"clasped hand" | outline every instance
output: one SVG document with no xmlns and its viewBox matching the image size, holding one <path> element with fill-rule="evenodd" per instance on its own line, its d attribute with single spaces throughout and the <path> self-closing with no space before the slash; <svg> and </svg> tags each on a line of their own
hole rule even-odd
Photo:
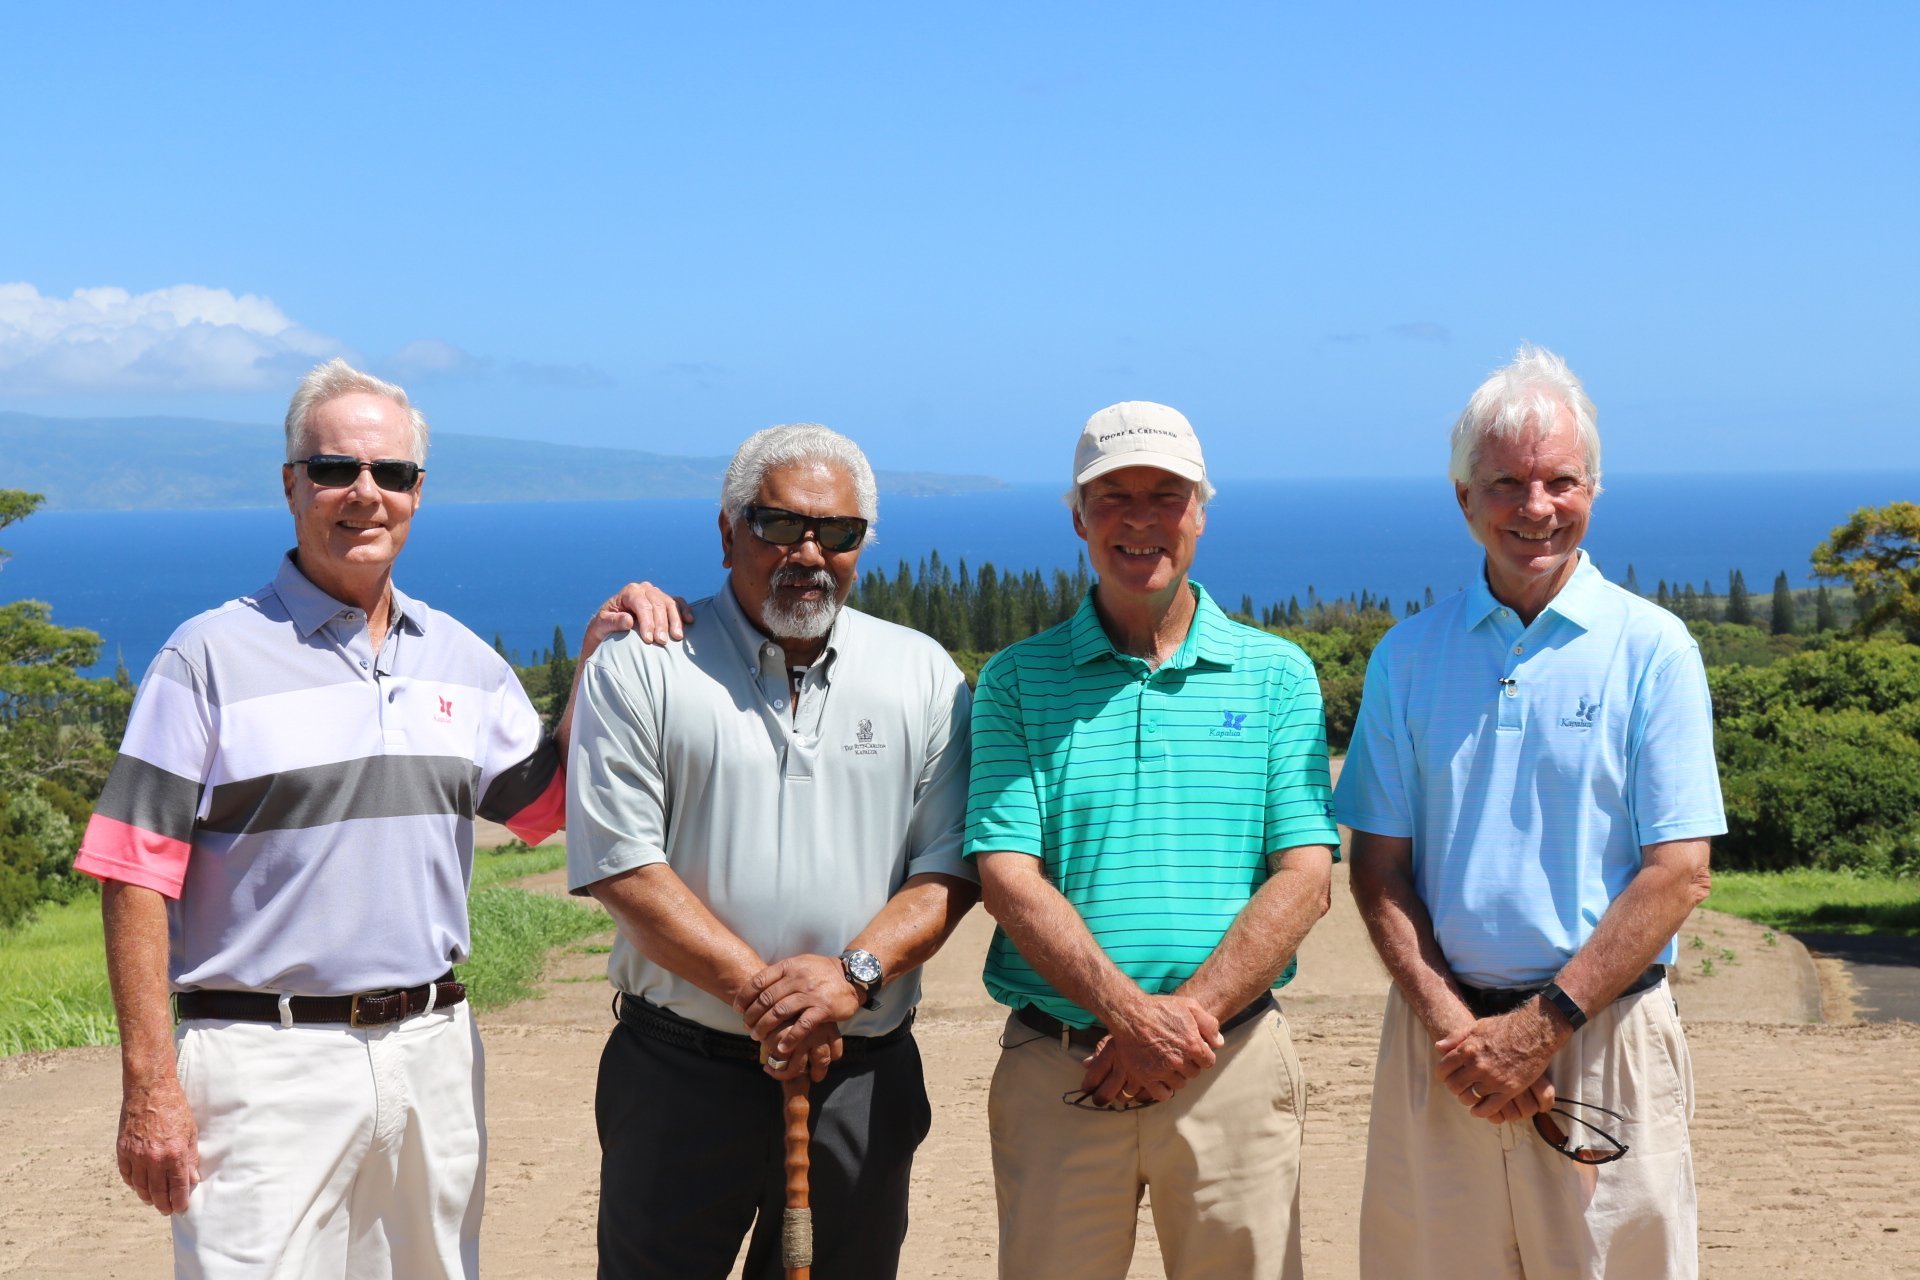
<svg viewBox="0 0 1920 1280">
<path fill-rule="evenodd" d="M 1083 1086 L 1100 1105 L 1114 1105 L 1144 1099 L 1163 1102 L 1216 1062 L 1216 1050 L 1225 1043 L 1217 1018 L 1195 999 L 1180 995 L 1148 995 L 1136 1011 L 1113 1028 L 1087 1059 Z"/>
<path fill-rule="evenodd" d="M 1525 1120 L 1554 1106 L 1555 1092 L 1545 1073 L 1562 1040 L 1552 1023 L 1524 1005 L 1505 1014 L 1477 1019 L 1434 1043 L 1441 1056 L 1435 1075 L 1473 1115 L 1495 1124 Z"/>
<path fill-rule="evenodd" d="M 749 1033 L 766 1048 L 769 1074 L 782 1080 L 807 1072 L 816 1083 L 824 1079 L 831 1064 L 842 1057 L 844 1046 L 839 1025 L 859 1012 L 863 999 L 846 978 L 839 958 L 805 953 L 767 966 L 741 986 L 733 1002 Z M 784 1061 L 785 1067 L 774 1067 L 773 1060 Z"/>
</svg>

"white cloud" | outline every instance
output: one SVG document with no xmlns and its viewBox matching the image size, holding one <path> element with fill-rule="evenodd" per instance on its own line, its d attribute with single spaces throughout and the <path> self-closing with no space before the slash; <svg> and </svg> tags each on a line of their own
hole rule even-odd
<svg viewBox="0 0 1920 1280">
<path fill-rule="evenodd" d="M 313 363 L 345 352 L 343 344 L 294 323 L 268 298 L 188 283 L 136 294 L 118 287 L 78 288 L 70 298 L 44 296 L 30 283 L 0 283 L 0 391 L 19 394 L 76 391 L 189 391 L 282 390 Z"/>
</svg>

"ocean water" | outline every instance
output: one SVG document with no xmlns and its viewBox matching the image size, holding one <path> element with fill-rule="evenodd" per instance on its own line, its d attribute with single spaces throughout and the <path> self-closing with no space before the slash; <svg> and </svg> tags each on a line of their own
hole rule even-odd
<svg viewBox="0 0 1920 1280">
<path fill-rule="evenodd" d="M 558 623 L 573 647 L 593 609 L 622 582 L 643 577 L 689 597 L 711 593 L 722 580 L 715 503 L 695 500 L 437 505 L 428 500 L 418 516 L 395 578 L 403 588 L 525 656 L 549 644 Z M 1193 573 L 1230 609 L 1248 594 L 1258 604 L 1371 591 L 1396 603 L 1457 591 L 1477 570 L 1479 559 L 1445 480 L 1229 481 L 1211 507 Z M 268 582 L 291 539 L 290 516 L 281 510 L 40 513 L 0 534 L 12 557 L 0 571 L 0 602 L 33 597 L 53 604 L 55 622 L 101 632 L 107 670 L 118 652 L 137 676 L 179 621 Z M 1810 585 L 1809 551 L 1857 507 L 1920 498 L 1920 473 L 1618 477 L 1597 500 L 1586 547 L 1609 577 L 1624 579 L 1630 564 L 1647 594 L 1661 578 L 1724 590 L 1729 569 L 1740 568 L 1751 591 L 1763 596 L 1783 569 L 1795 586 Z M 877 542 L 862 553 L 861 568 L 893 572 L 900 558 L 915 563 L 936 548 L 947 561 L 1014 569 L 1072 567 L 1082 546 L 1056 489 L 1030 485 L 968 496 L 882 499 Z"/>
</svg>

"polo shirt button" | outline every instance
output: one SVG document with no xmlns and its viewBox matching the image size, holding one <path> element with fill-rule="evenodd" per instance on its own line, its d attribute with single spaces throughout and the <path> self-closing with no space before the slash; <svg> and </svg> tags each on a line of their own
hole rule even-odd
<svg viewBox="0 0 1920 1280">
<path fill-rule="evenodd" d="M 757 676 L 759 672 L 759 668 L 756 666 L 750 666 L 749 671 L 749 675 Z"/>
<path fill-rule="evenodd" d="M 359 664 L 362 669 L 366 669 L 368 666 L 368 662 L 365 660 L 360 660 Z"/>
<path fill-rule="evenodd" d="M 1520 655 L 1524 653 L 1525 644 L 1516 644 L 1512 651 L 1516 655 Z"/>
<path fill-rule="evenodd" d="M 776 709 L 784 709 L 786 706 L 786 700 L 783 698 L 777 698 L 772 701 Z"/>
</svg>

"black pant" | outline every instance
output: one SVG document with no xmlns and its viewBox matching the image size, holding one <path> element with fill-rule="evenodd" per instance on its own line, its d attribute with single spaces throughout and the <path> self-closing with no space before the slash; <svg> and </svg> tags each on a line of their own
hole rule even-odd
<svg viewBox="0 0 1920 1280">
<path fill-rule="evenodd" d="M 752 1238 L 744 1269 L 745 1280 L 781 1280 L 780 1227 L 784 1195 L 783 1101 L 781 1087 L 755 1064 L 717 1059 L 648 1038 L 624 1023 L 616 1025 L 602 1056 L 594 1108 L 602 1152 L 598 1243 L 601 1280 L 725 1280 L 750 1224 Z M 911 1156 L 930 1130 L 931 1116 L 918 1047 L 910 1035 L 877 1051 L 844 1058 L 812 1092 L 811 1194 L 815 1276 L 820 1280 L 891 1280 L 907 1230 Z"/>
</svg>

